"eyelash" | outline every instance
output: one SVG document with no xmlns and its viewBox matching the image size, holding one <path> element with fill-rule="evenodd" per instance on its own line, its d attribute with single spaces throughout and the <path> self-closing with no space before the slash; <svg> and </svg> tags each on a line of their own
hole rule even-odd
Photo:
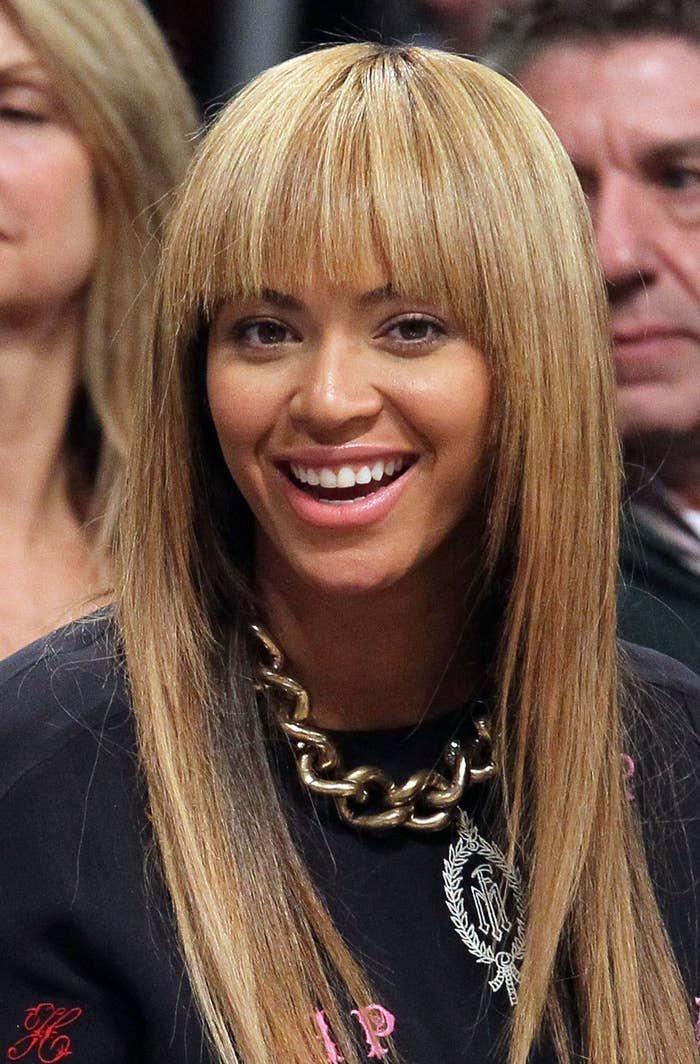
<svg viewBox="0 0 700 1064">
<path fill-rule="evenodd" d="M 381 327 L 378 338 L 386 338 L 403 347 L 416 348 L 430 345 L 436 342 L 437 338 L 446 334 L 446 328 L 441 322 L 427 315 L 419 313 L 401 315 Z M 292 342 L 296 342 L 298 338 L 294 330 L 283 323 L 272 318 L 246 319 L 234 325 L 231 334 L 233 341 L 259 349 L 276 347 L 289 341 L 288 336 L 294 337 Z M 405 325 L 424 325 L 433 331 L 433 335 L 411 339 L 398 336 L 392 337 L 391 332 Z M 285 339 L 272 340 L 268 343 L 259 340 L 255 343 L 250 336 L 250 331 L 269 325 L 286 333 Z"/>
<path fill-rule="evenodd" d="M 429 345 L 435 342 L 437 338 L 446 335 L 446 328 L 440 321 L 428 315 L 416 313 L 402 315 L 384 326 L 381 335 L 386 336 L 394 329 L 400 328 L 402 325 L 411 324 L 425 325 L 433 329 L 433 336 L 410 340 L 403 338 L 397 338 L 397 342 L 403 346 L 416 347 Z"/>
<path fill-rule="evenodd" d="M 700 172 L 697 167 L 690 165 L 679 164 L 666 167 L 660 176 L 660 180 L 664 187 L 672 191 L 684 192 L 688 190 L 688 183 L 692 187 L 700 185 Z M 672 175 L 675 177 L 682 176 L 683 180 L 679 183 L 675 183 L 670 180 Z"/>
<path fill-rule="evenodd" d="M 45 121 L 45 117 L 42 113 L 31 111 L 31 110 L 0 105 L 0 119 L 12 124 L 22 124 L 37 125 L 41 124 Z"/>
<path fill-rule="evenodd" d="M 250 330 L 264 326 L 273 326 L 296 338 L 294 331 L 282 323 L 272 318 L 259 318 L 257 319 L 249 319 L 236 323 L 233 327 L 231 336 L 234 342 L 256 347 L 275 347 L 280 344 L 289 341 L 281 340 L 270 343 L 253 343 L 245 336 Z"/>
</svg>

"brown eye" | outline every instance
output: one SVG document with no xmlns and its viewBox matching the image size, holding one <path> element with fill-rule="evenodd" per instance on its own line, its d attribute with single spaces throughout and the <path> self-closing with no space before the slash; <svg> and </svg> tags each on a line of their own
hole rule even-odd
<svg viewBox="0 0 700 1064">
<path fill-rule="evenodd" d="M 295 338 L 290 329 L 277 321 L 264 319 L 265 320 L 242 322 L 237 325 L 234 332 L 234 336 L 237 341 L 255 347 L 273 346 L 288 342 Z"/>
<path fill-rule="evenodd" d="M 275 344 L 284 342 L 288 334 L 288 330 L 277 322 L 261 322 L 252 327 L 255 332 L 257 340 L 264 344 Z"/>
<path fill-rule="evenodd" d="M 408 319 L 397 324 L 396 329 L 401 339 L 407 341 L 418 341 L 426 339 L 429 334 L 433 324 L 424 319 Z"/>
<path fill-rule="evenodd" d="M 401 344 L 418 345 L 432 342 L 445 334 L 445 328 L 435 319 L 419 315 L 412 315 L 396 320 L 387 327 L 386 334 L 390 339 Z"/>
</svg>

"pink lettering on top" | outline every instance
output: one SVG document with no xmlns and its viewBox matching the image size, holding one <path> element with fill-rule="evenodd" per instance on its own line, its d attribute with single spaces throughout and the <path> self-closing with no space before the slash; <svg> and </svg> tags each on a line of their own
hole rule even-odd
<svg viewBox="0 0 700 1064">
<path fill-rule="evenodd" d="M 381 1039 L 388 1039 L 395 1029 L 395 1016 L 379 1004 L 371 1004 L 364 1008 L 352 1010 L 351 1015 L 357 1018 L 364 1034 L 368 1049 L 367 1059 L 384 1057 L 389 1049 L 383 1045 Z M 345 1060 L 333 1038 L 324 1010 L 315 1011 L 314 1017 L 319 1033 L 317 1037 L 322 1041 L 329 1064 L 339 1064 Z"/>
<path fill-rule="evenodd" d="M 381 1039 L 389 1038 L 395 1029 L 395 1018 L 393 1014 L 378 1004 L 371 1004 L 358 1010 L 352 1010 L 351 1015 L 357 1017 L 363 1029 L 369 1050 L 368 1058 L 381 1058 L 387 1054 L 388 1048 L 382 1045 Z"/>
<path fill-rule="evenodd" d="M 317 1037 L 322 1041 L 326 1052 L 327 1060 L 332 1064 L 340 1064 L 344 1059 L 339 1050 L 332 1037 L 325 1014 L 323 1010 L 317 1010 L 315 1013 L 315 1021 L 320 1033 Z"/>
<path fill-rule="evenodd" d="M 631 801 L 634 800 L 635 796 L 628 782 L 636 774 L 636 766 L 634 760 L 630 755 L 624 753 L 621 755 L 623 766 L 623 774 L 625 781 L 625 795 L 627 799 Z"/>
</svg>

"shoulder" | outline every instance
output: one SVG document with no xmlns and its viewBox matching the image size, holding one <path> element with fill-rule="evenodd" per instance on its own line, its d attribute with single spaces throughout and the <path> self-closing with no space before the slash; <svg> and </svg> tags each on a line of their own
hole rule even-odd
<svg viewBox="0 0 700 1064">
<path fill-rule="evenodd" d="M 95 615 L 56 632 L 0 664 L 0 958 L 0 1052 L 19 1059 L 34 1049 L 31 1060 L 55 1060 L 67 1056 L 97 1064 L 160 1060 L 181 1064 L 208 1059 L 200 1050 L 201 1030 L 194 1012 L 150 832 L 145 787 L 138 770 L 133 723 L 114 625 L 107 613 Z M 49 1045 L 30 1039 L 31 1032 L 48 1030 L 56 1017 L 67 1031 Z"/>
<path fill-rule="evenodd" d="M 700 742 L 700 676 L 680 662 L 656 651 L 630 643 L 619 641 L 620 653 L 627 677 L 627 684 L 645 712 L 652 711 L 655 705 L 675 705 L 683 714 L 692 731 Z"/>
<path fill-rule="evenodd" d="M 625 643 L 621 649 L 624 657 L 622 695 L 625 752 L 628 756 L 627 769 L 633 776 L 630 789 L 638 800 L 637 809 L 653 832 L 667 837 L 676 830 L 679 841 L 696 868 L 700 868 L 700 819 L 697 814 L 700 803 L 700 677 L 676 661 L 657 652 Z"/>
<path fill-rule="evenodd" d="M 109 746 L 111 740 L 123 742 L 125 725 L 131 716 L 110 612 L 102 611 L 61 629 L 25 648 L 0 663 L 0 799 L 23 777 L 71 746 L 85 739 Z"/>
<path fill-rule="evenodd" d="M 657 652 L 629 644 L 621 644 L 624 674 L 623 693 L 626 752 L 624 759 L 625 790 L 635 809 L 642 832 L 653 886 L 669 937 L 686 984 L 692 994 L 697 994 L 700 986 L 700 954 L 696 948 L 700 929 L 700 817 L 700 677 L 676 661 Z"/>
</svg>

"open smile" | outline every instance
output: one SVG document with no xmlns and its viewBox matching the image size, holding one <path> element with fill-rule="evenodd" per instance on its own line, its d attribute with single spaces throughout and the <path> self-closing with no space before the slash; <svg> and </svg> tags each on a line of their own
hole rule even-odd
<svg viewBox="0 0 700 1064">
<path fill-rule="evenodd" d="M 391 511 L 411 479 L 418 461 L 418 455 L 395 455 L 374 456 L 336 464 L 312 464 L 291 459 L 275 463 L 283 491 L 296 514 L 306 523 L 327 528 L 348 528 L 367 525 L 381 520 Z"/>
<path fill-rule="evenodd" d="M 288 463 L 283 471 L 298 488 L 320 502 L 328 504 L 350 504 L 366 498 L 380 491 L 398 479 L 415 461 L 415 457 L 401 456 L 396 458 L 378 459 L 370 463 L 356 464 L 345 464 L 336 467 L 328 466 L 314 467 L 292 462 Z"/>
</svg>

